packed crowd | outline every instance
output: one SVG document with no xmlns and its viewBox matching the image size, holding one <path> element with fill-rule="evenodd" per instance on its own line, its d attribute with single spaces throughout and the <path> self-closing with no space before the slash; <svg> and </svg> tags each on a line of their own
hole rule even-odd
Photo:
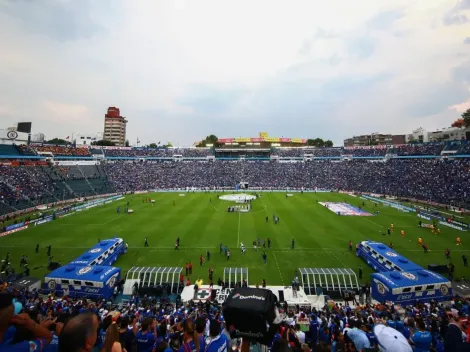
<svg viewBox="0 0 470 352">
<path fill-rule="evenodd" d="M 211 163 L 191 162 L 169 163 L 131 163 L 119 162 L 106 164 L 105 169 L 116 190 L 120 192 L 138 190 L 195 187 L 225 187 L 232 188 L 241 181 L 248 182 L 250 187 L 281 189 L 289 188 L 322 189 L 366 192 L 413 198 L 469 208 L 470 204 L 468 193 L 470 189 L 470 160 L 459 160 L 393 159 L 386 162 L 375 162 L 359 161 L 339 162 L 323 161 L 319 162 L 293 163 L 254 161 L 239 162 L 219 161 Z"/>
<path fill-rule="evenodd" d="M 233 337 L 233 329 L 226 325 L 222 306 L 215 302 L 175 304 L 166 299 L 159 300 L 151 297 L 131 296 L 130 300 L 119 304 L 104 300 L 95 302 L 87 299 L 75 299 L 68 297 L 42 296 L 38 292 L 18 291 L 2 283 L 0 290 L 0 317 L 0 351 L 92 351 L 95 347 L 95 351 L 180 352 L 196 351 L 203 352 L 248 351 L 245 341 Z M 349 305 L 330 301 L 321 309 L 306 307 L 288 307 L 285 303 L 279 306 L 281 321 L 269 346 L 252 345 L 252 351 L 264 351 L 268 348 L 274 352 L 293 351 L 297 352 L 322 351 L 392 351 L 396 352 L 449 351 L 470 351 L 470 333 L 468 327 L 469 304 L 465 299 L 457 297 L 449 304 L 444 305 L 436 302 L 416 304 L 404 307 L 386 303 Z"/>
<path fill-rule="evenodd" d="M 413 198 L 466 208 L 470 208 L 469 194 L 470 186 L 470 159 L 446 160 L 424 159 L 392 159 L 386 162 L 348 161 L 339 162 L 329 161 L 295 162 L 252 161 L 176 162 L 149 162 L 117 161 L 104 164 L 102 170 L 107 176 L 114 191 L 120 192 L 193 187 L 200 188 L 204 187 L 233 189 L 241 182 L 248 182 L 250 188 L 279 189 L 291 188 L 298 189 L 322 189 L 366 192 Z M 29 166 L 15 167 L 0 165 L 0 200 L 7 203 L 21 199 L 38 199 L 49 196 L 59 186 L 53 182 L 66 182 L 70 178 L 54 181 L 39 167 Z M 52 167 L 59 175 L 63 174 L 61 167 Z"/>
<path fill-rule="evenodd" d="M 38 200 L 44 196 L 51 193 L 53 189 L 53 185 L 45 173 L 38 167 L 13 167 L 4 165 L 0 165 L 0 199 L 4 202 L 10 204 L 13 202 L 24 199 Z"/>
<path fill-rule="evenodd" d="M 454 150 L 460 155 L 470 154 L 470 144 L 465 141 L 455 141 L 457 142 L 437 143 L 409 144 L 389 147 L 385 146 L 379 146 L 346 148 L 342 147 L 316 148 L 312 147 L 302 148 L 272 148 L 271 154 L 283 157 L 304 157 L 306 154 L 315 157 L 339 157 L 343 156 L 366 157 L 383 157 L 388 153 L 400 156 L 438 156 L 444 150 L 449 151 Z M 29 155 L 35 155 L 39 152 L 50 152 L 55 156 L 90 156 L 93 154 L 103 154 L 107 157 L 135 158 L 144 157 L 161 157 L 170 158 L 178 155 L 189 158 L 200 157 L 205 157 L 214 155 L 214 151 L 210 148 L 134 148 L 112 149 L 102 148 L 98 146 L 77 148 L 72 146 L 40 145 L 20 145 L 16 147 L 22 154 Z"/>
<path fill-rule="evenodd" d="M 55 156 L 89 156 L 91 155 L 88 149 L 89 148 L 77 148 L 70 146 L 64 146 L 44 145 L 36 145 L 31 147 L 40 153 L 43 152 L 49 152 L 53 154 Z"/>
<path fill-rule="evenodd" d="M 200 148 L 160 148 L 156 149 L 138 148 L 134 148 L 132 149 L 104 149 L 105 156 L 110 157 L 173 157 L 177 155 L 180 155 L 184 157 L 204 157 L 208 156 L 213 155 L 212 149 Z"/>
<path fill-rule="evenodd" d="M 415 144 L 401 145 L 390 149 L 390 152 L 398 154 L 400 156 L 423 156 L 436 155 L 440 155 L 441 152 L 444 146 L 442 143 L 434 143 L 432 144 Z"/>
</svg>

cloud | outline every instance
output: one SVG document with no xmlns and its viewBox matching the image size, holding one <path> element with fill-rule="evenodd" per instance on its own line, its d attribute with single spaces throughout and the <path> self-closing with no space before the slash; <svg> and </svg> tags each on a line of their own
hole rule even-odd
<svg viewBox="0 0 470 352">
<path fill-rule="evenodd" d="M 467 15 L 463 13 L 470 8 L 470 0 L 460 0 L 453 8 L 444 15 L 443 20 L 443 24 L 447 26 L 456 25 L 462 25 L 468 23 L 470 21 Z"/>
<path fill-rule="evenodd" d="M 69 135 L 73 132 L 88 133 L 102 131 L 104 115 L 108 106 L 117 106 L 128 119 L 128 135 L 131 142 L 138 138 L 144 143 L 167 141 L 188 145 L 211 133 L 221 136 L 254 136 L 260 131 L 267 131 L 273 136 L 330 138 L 337 144 L 351 135 L 379 131 L 386 133 L 407 133 L 420 125 L 430 130 L 448 125 L 455 119 L 456 110 L 448 108 L 470 100 L 470 51 L 462 49 L 462 41 L 470 30 L 468 1 L 411 2 L 407 0 L 359 0 L 355 2 L 296 0 L 295 6 L 283 0 L 242 0 L 222 3 L 216 0 L 132 1 L 52 0 L 36 1 L 19 0 L 0 2 L 0 41 L 4 55 L 0 55 L 0 119 L 3 128 L 22 120 L 32 120 L 34 132 L 43 132 L 49 137 Z"/>
<path fill-rule="evenodd" d="M 349 44 L 349 52 L 358 57 L 362 59 L 366 58 L 370 56 L 374 53 L 376 46 L 375 40 L 373 38 L 369 37 L 363 37 L 359 38 L 356 38 L 352 40 Z"/>
<path fill-rule="evenodd" d="M 14 2 L 7 2 L 0 4 L 0 11 L 8 16 L 17 20 L 29 32 L 36 35 L 45 35 L 55 40 L 62 41 L 85 39 L 92 37 L 94 34 L 103 29 L 99 24 L 99 22 L 92 19 L 91 16 L 92 5 L 90 0 L 84 0 L 79 3 L 68 1 L 56 1 L 48 0 L 42 1 L 22 0 L 18 0 Z"/>
<path fill-rule="evenodd" d="M 451 14 L 453 13 L 446 15 L 443 19 L 443 21 L 444 25 L 448 26 L 453 25 L 460 25 L 465 24 L 469 22 L 469 20 L 467 16 L 462 14 Z"/>
<path fill-rule="evenodd" d="M 388 30 L 397 21 L 402 18 L 405 14 L 403 9 L 397 9 L 395 10 L 390 10 L 379 13 L 371 18 L 366 22 L 366 26 L 370 29 L 383 30 Z"/>
<path fill-rule="evenodd" d="M 457 10 L 469 10 L 470 8 L 470 0 L 460 0 L 456 7 Z"/>
<path fill-rule="evenodd" d="M 466 60 L 459 65 L 454 68 L 453 67 L 452 73 L 455 81 L 462 81 L 468 84 L 470 84 L 470 60 Z"/>
<path fill-rule="evenodd" d="M 457 104 L 454 105 L 449 107 L 449 109 L 454 110 L 459 113 L 462 113 L 470 109 L 470 99 L 467 100 L 467 101 Z"/>
</svg>

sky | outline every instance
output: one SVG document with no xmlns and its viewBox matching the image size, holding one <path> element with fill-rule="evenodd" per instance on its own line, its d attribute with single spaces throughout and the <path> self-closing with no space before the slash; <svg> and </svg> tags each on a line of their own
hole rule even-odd
<svg viewBox="0 0 470 352">
<path fill-rule="evenodd" d="M 255 137 L 263 130 L 276 137 L 331 139 L 338 146 L 347 137 L 374 132 L 405 134 L 421 126 L 429 131 L 448 126 L 470 106 L 470 0 L 327 0 L 236 0 L 0 0 L 0 128 L 6 128 L 20 121 L 33 121 L 33 133 L 42 132 L 49 138 L 64 138 L 75 133 L 94 133 L 103 131 L 105 113 L 109 106 L 117 106 L 128 120 L 127 133 L 130 143 L 170 142 L 179 146 L 188 146 L 210 134 L 225 137 Z"/>
</svg>

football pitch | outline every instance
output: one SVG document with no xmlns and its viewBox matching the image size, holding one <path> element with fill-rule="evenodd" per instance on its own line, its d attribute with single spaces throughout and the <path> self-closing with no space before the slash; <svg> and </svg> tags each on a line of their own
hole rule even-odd
<svg viewBox="0 0 470 352">
<path fill-rule="evenodd" d="M 415 214 L 403 212 L 349 195 L 336 193 L 295 193 L 290 198 L 284 193 L 262 193 L 261 197 L 253 201 L 251 211 L 247 213 L 227 212 L 227 207 L 236 203 L 217 199 L 216 193 L 185 193 L 184 197 L 177 193 L 150 193 L 141 195 L 128 195 L 125 199 L 100 206 L 38 226 L 0 238 L 0 260 L 10 251 L 12 266 L 19 272 L 21 255 L 28 255 L 31 276 L 42 278 L 47 274 L 48 259 L 45 246 L 51 245 L 53 260 L 66 264 L 97 243 L 98 239 L 105 239 L 117 236 L 123 238 L 129 245 L 128 253 L 122 256 L 114 265 L 121 267 L 123 277 L 131 266 L 149 266 L 153 267 L 176 266 L 183 267 L 190 260 L 193 264 L 192 282 L 197 278 L 201 278 L 207 283 L 209 266 L 214 269 L 214 282 L 223 277 L 223 267 L 247 267 L 249 271 L 249 285 L 255 285 L 265 278 L 268 285 L 290 285 L 296 269 L 303 267 L 332 268 L 351 268 L 357 272 L 360 265 L 364 270 L 363 283 L 368 282 L 371 269 L 355 255 L 355 244 L 367 239 L 387 243 L 392 242 L 395 250 L 409 259 L 425 267 L 429 264 L 448 264 L 443 251 L 450 247 L 452 261 L 456 267 L 454 278 L 469 276 L 463 266 L 462 254 L 470 255 L 470 241 L 466 242 L 469 234 L 443 226 L 439 235 L 435 235 L 428 229 L 418 227 L 419 218 Z M 374 213 L 377 209 L 381 214 L 374 216 L 339 216 L 319 202 L 339 202 L 362 208 L 365 212 Z M 266 249 L 267 265 L 262 260 L 263 248 L 254 251 L 252 243 L 259 238 L 263 241 L 271 240 L 271 249 Z M 421 236 L 431 251 L 425 255 L 417 243 L 417 238 Z M 220 244 L 226 245 L 231 252 L 230 260 L 218 252 Z M 200 268 L 199 262 L 200 254 L 205 256 L 208 250 L 211 258 Z M 122 214 L 128 200 L 134 214 Z M 393 223 L 396 229 L 390 236 L 386 235 L 387 229 Z M 180 251 L 174 250 L 175 240 L 180 237 Z M 241 254 L 240 242 L 248 248 L 246 254 Z M 458 247 L 455 240 L 460 235 L 463 245 Z M 281 219 L 277 225 L 273 223 L 273 214 Z M 349 251 L 348 242 L 353 241 L 353 251 Z M 37 242 L 40 246 L 39 254 L 34 253 Z M 149 247 L 144 247 L 144 240 L 147 236 Z M 154 199 L 155 203 L 143 202 L 149 198 Z M 405 230 L 405 238 L 400 235 L 401 229 Z M 294 238 L 295 248 L 290 248 Z M 116 213 L 119 205 L 121 213 Z"/>
</svg>

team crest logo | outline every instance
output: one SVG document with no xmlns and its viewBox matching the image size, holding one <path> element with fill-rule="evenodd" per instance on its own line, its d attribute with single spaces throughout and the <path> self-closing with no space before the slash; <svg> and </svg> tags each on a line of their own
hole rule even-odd
<svg viewBox="0 0 470 352">
<path fill-rule="evenodd" d="M 9 131 L 7 134 L 7 138 L 11 140 L 13 140 L 17 138 L 18 137 L 18 133 L 15 131 Z"/>
<path fill-rule="evenodd" d="M 56 288 L 56 282 L 53 280 L 52 280 L 48 282 L 48 288 L 51 290 L 55 290 Z"/>
<path fill-rule="evenodd" d="M 386 252 L 385 254 L 390 257 L 397 257 L 397 254 L 392 252 Z"/>
<path fill-rule="evenodd" d="M 91 271 L 92 269 L 93 268 L 89 266 L 87 267 L 81 268 L 78 272 L 77 274 L 79 275 L 83 275 Z"/>
<path fill-rule="evenodd" d="M 111 288 L 113 288 L 115 284 L 116 280 L 116 277 L 112 277 L 109 281 L 108 286 Z"/>
<path fill-rule="evenodd" d="M 90 253 L 97 253 L 101 251 L 101 249 L 100 248 L 96 248 L 91 250 L 90 249 Z"/>
<path fill-rule="evenodd" d="M 440 288 L 440 291 L 442 295 L 447 295 L 449 292 L 449 290 L 447 286 L 446 285 L 442 285 Z"/>
<path fill-rule="evenodd" d="M 382 283 L 378 283 L 377 285 L 377 289 L 378 291 L 381 295 L 385 295 L 386 292 L 386 288 L 385 287 Z"/>
<path fill-rule="evenodd" d="M 405 272 L 400 273 L 406 278 L 410 280 L 417 280 L 417 277 L 413 274 Z"/>
</svg>

